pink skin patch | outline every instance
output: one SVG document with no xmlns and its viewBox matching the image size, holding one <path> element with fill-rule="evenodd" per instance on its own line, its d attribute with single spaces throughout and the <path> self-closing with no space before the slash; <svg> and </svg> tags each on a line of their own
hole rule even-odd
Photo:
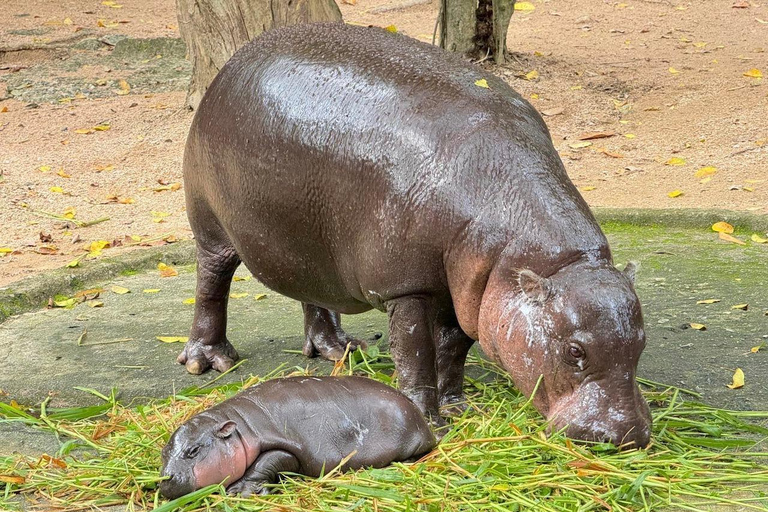
<svg viewBox="0 0 768 512">
<path fill-rule="evenodd" d="M 239 433 L 235 432 L 230 438 L 223 440 L 201 461 L 193 468 L 196 489 L 210 485 L 224 482 L 224 486 L 229 486 L 242 478 L 246 471 L 258 457 L 258 447 L 246 442 Z"/>
</svg>

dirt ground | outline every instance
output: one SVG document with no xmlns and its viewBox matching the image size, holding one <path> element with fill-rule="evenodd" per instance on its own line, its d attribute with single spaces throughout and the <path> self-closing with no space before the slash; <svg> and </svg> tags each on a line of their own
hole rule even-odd
<svg viewBox="0 0 768 512">
<path fill-rule="evenodd" d="M 519 11 L 512 18 L 508 44 L 513 53 L 510 64 L 499 68 L 483 62 L 532 102 L 544 115 L 569 173 L 591 205 L 651 208 L 722 208 L 768 214 L 768 87 L 755 70 L 768 75 L 768 3 L 730 0 L 622 0 L 533 0 L 533 10 Z M 64 2 L 7 0 L 0 11 L 0 209 L 0 286 L 27 275 L 67 264 L 85 253 L 94 241 L 111 242 L 101 255 L 110 255 L 143 244 L 156 244 L 191 237 L 184 210 L 181 164 L 184 140 L 192 115 L 183 107 L 185 82 L 190 72 L 177 47 L 178 30 L 173 0 L 72 0 Z M 398 5 L 394 0 L 358 0 L 356 5 L 340 5 L 346 22 L 396 26 L 399 32 L 430 42 L 437 13 L 437 1 L 404 9 L 380 11 Z M 580 141 L 587 132 L 605 132 L 609 137 Z M 164 38 L 145 48 L 136 38 Z M 110 219 L 80 228 L 66 216 L 81 222 Z"/>
</svg>

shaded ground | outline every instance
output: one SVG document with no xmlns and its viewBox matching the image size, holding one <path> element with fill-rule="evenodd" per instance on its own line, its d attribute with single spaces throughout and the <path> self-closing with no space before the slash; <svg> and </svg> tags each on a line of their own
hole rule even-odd
<svg viewBox="0 0 768 512">
<path fill-rule="evenodd" d="M 733 2 L 628 0 L 621 2 L 535 0 L 533 12 L 516 12 L 510 29 L 509 45 L 515 52 L 511 64 L 500 69 L 487 64 L 543 112 L 568 171 L 591 205 L 650 207 L 715 207 L 768 213 L 768 91 L 763 80 L 742 76 L 753 67 L 767 74 L 768 4 L 748 3 L 746 8 L 732 8 Z M 142 0 L 49 2 L 13 0 L 5 3 L 0 19 L 0 202 L 6 206 L 0 213 L 0 247 L 16 251 L 0 258 L 0 286 L 26 275 L 66 264 L 96 240 L 123 240 L 127 234 L 152 239 L 168 234 L 189 239 L 182 189 L 170 189 L 181 180 L 181 154 L 191 114 L 182 108 L 188 65 L 182 60 L 173 1 Z M 431 36 L 437 11 L 436 2 L 401 10 L 388 10 L 398 3 L 386 0 L 359 0 L 356 5 L 340 4 L 346 21 L 383 26 L 394 24 L 404 34 L 427 41 Z M 89 221 L 108 216 L 111 220 L 84 229 L 38 215 L 42 211 L 60 215 L 74 207 L 76 219 Z M 580 135 L 598 130 L 617 134 L 608 138 L 593 140 L 591 146 L 574 149 Z M 698 179 L 694 172 L 703 167 L 717 167 L 716 174 Z M 83 134 L 76 131 L 108 125 L 109 130 Z M 672 157 L 684 160 L 680 166 L 664 165 Z M 666 195 L 676 189 L 684 193 L 672 199 Z M 152 45 L 136 38 L 157 38 Z M 109 252 L 126 251 L 126 244 Z M 538 78 L 524 78 L 535 70 Z"/>
<path fill-rule="evenodd" d="M 640 364 L 639 377 L 696 391 L 707 404 L 739 410 L 768 410 L 768 383 L 761 377 L 768 374 L 768 305 L 764 288 L 768 278 L 768 268 L 764 265 L 768 247 L 756 245 L 745 247 L 722 243 L 709 231 L 634 227 L 614 224 L 605 225 L 618 263 L 631 259 L 641 263 L 636 287 L 644 307 L 648 344 Z M 91 388 L 106 394 L 116 386 L 122 401 L 168 396 L 178 389 L 205 384 L 219 375 L 190 376 L 175 360 L 181 343 L 161 343 L 156 336 L 187 336 L 194 306 L 184 303 L 194 292 L 194 268 L 182 267 L 177 277 L 162 278 L 158 271 L 139 273 L 106 283 L 99 299 L 104 306 L 93 308 L 81 303 L 72 309 L 55 308 L 18 316 L 0 325 L 0 361 L 13 372 L 0 377 L 1 400 L 33 405 L 52 395 L 50 406 L 84 405 L 99 402 L 95 396 L 74 387 Z M 234 295 L 230 302 L 229 337 L 247 362 L 218 382 L 236 381 L 252 374 L 265 375 L 280 365 L 317 368 L 325 374 L 331 367 L 329 363 L 299 355 L 302 343 L 302 317 L 298 303 L 265 289 L 253 279 L 233 282 Z M 343 317 L 348 332 L 368 340 L 383 332 L 382 344 L 386 343 L 386 315 L 374 312 Z M 747 385 L 734 391 L 727 387 L 736 368 L 743 368 Z M 2 452 L 40 442 L 17 436 Z M 115 284 L 131 291 L 120 295 L 110 290 Z M 690 323 L 706 324 L 706 330 L 691 329 Z M 748 310 L 731 309 L 734 305 L 748 303 Z M 696 304 L 704 299 L 719 299 L 714 304 Z M 250 275 L 242 268 L 237 275 L 247 279 Z M 268 295 L 255 301 L 262 292 Z"/>
</svg>

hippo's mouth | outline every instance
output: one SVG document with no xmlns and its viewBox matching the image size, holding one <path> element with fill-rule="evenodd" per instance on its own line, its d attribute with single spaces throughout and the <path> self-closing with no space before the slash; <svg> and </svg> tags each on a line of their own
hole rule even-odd
<svg viewBox="0 0 768 512">
<path fill-rule="evenodd" d="M 166 498 L 172 500 L 183 496 L 196 490 L 194 484 L 190 481 L 178 477 L 178 475 L 161 475 L 164 476 L 170 476 L 170 478 L 161 482 L 159 486 L 161 494 Z"/>
</svg>

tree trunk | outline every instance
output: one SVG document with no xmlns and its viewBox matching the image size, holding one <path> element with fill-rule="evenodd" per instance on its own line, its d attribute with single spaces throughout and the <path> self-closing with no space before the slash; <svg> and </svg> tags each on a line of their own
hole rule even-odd
<svg viewBox="0 0 768 512">
<path fill-rule="evenodd" d="M 506 37 L 511 17 L 514 11 L 515 0 L 441 0 L 441 5 L 439 18 L 440 30 L 440 46 L 450 51 L 462 54 L 470 58 L 481 59 L 492 56 L 497 64 L 504 64 L 506 53 Z"/>
<path fill-rule="evenodd" d="M 313 22 L 341 21 L 341 13 L 334 0 L 176 0 L 177 13 L 181 35 L 186 44 L 188 56 L 193 66 L 192 76 L 187 95 L 187 104 L 190 108 L 195 109 L 213 78 L 236 50 L 266 30 L 288 25 Z"/>
</svg>

